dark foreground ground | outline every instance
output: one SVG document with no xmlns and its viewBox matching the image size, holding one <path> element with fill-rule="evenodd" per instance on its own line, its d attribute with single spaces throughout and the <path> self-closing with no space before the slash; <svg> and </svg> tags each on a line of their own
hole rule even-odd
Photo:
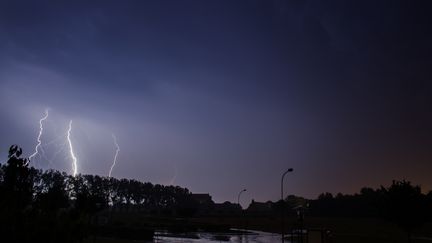
<svg viewBox="0 0 432 243">
<path fill-rule="evenodd" d="M 224 217 L 186 218 L 176 218 L 148 217 L 131 214 L 113 217 L 111 222 L 120 227 L 128 227 L 153 229 L 157 230 L 164 229 L 176 232 L 183 232 L 200 230 L 207 231 L 224 231 L 230 228 L 236 228 L 269 232 L 280 233 L 281 229 L 281 222 L 279 218 L 263 217 Z M 305 218 L 304 223 L 305 228 L 316 231 L 331 231 L 332 243 L 399 243 L 404 243 L 408 242 L 406 232 L 395 225 L 384 220 L 371 218 Z M 432 243 L 432 223 L 428 223 L 422 227 L 412 232 L 412 243 Z M 144 241 L 139 241 L 115 239 L 111 237 L 100 237 L 91 237 L 85 241 L 88 242 L 101 243 L 99 242 L 113 243 L 146 242 Z M 287 218 L 285 223 L 287 231 L 296 224 L 295 218 Z"/>
<path fill-rule="evenodd" d="M 394 243 L 403 242 L 408 242 L 407 237 L 407 233 L 402 230 L 397 226 L 384 220 L 371 218 L 306 218 L 304 222 L 304 227 L 313 231 L 328 230 L 331 232 L 333 243 L 358 243 L 356 242 L 385 243 L 390 242 Z M 281 223 L 279 219 L 260 217 L 262 218 L 224 218 L 226 219 L 217 218 L 193 219 L 199 222 L 210 222 L 234 225 L 236 227 L 240 227 L 248 229 L 279 233 L 281 232 Z M 432 243 L 432 223 L 428 223 L 421 228 L 412 232 L 412 243 L 419 243 L 428 242 Z M 291 218 L 286 220 L 286 232 L 295 224 L 295 220 Z"/>
</svg>

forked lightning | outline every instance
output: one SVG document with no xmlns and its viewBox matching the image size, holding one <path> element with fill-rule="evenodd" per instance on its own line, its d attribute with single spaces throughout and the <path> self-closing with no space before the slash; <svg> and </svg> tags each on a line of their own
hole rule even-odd
<svg viewBox="0 0 432 243">
<path fill-rule="evenodd" d="M 40 128 L 39 133 L 37 139 L 37 145 L 35 147 L 35 152 L 29 156 L 29 160 L 30 160 L 34 157 L 39 153 L 39 149 L 41 145 L 41 137 L 43 133 L 43 121 L 45 121 L 48 117 L 49 113 L 47 108 L 45 111 L 45 116 L 40 119 L 39 122 Z"/>
<path fill-rule="evenodd" d="M 77 166 L 77 159 L 74 153 L 73 147 L 70 136 L 71 136 L 72 124 L 72 120 L 70 120 L 69 124 L 69 128 L 67 132 L 67 138 L 69 145 L 70 153 L 72 160 L 72 164 L 73 176 L 76 176 L 77 174 L 78 169 Z"/>
<path fill-rule="evenodd" d="M 117 142 L 116 136 L 113 134 L 112 133 L 112 137 L 114 141 L 115 147 L 116 145 L 116 150 L 114 158 L 113 163 L 111 166 L 108 176 L 109 177 L 111 177 L 112 171 L 116 163 L 117 157 L 120 150 L 120 148 Z"/>
</svg>

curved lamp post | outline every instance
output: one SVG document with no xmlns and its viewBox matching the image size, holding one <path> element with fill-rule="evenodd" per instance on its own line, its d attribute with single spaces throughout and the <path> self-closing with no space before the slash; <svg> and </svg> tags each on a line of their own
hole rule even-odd
<svg viewBox="0 0 432 243">
<path fill-rule="evenodd" d="M 284 193 L 283 188 L 283 183 L 285 175 L 289 172 L 293 172 L 293 168 L 289 168 L 288 170 L 283 173 L 281 181 L 281 200 L 284 200 L 283 193 Z"/>
<path fill-rule="evenodd" d="M 247 191 L 248 190 L 244 189 L 243 190 L 239 192 L 238 197 L 238 203 L 240 206 L 241 208 L 240 202 L 239 204 L 240 200 L 240 197 L 243 192 Z"/>
<path fill-rule="evenodd" d="M 242 193 L 247 191 L 248 190 L 244 189 L 240 191 L 238 195 L 238 204 L 242 213 L 242 219 L 241 221 L 244 221 L 244 212 L 242 206 L 240 204 L 240 197 Z M 245 228 L 245 223 L 243 222 L 243 228 Z"/>
<path fill-rule="evenodd" d="M 281 192 L 282 208 L 282 239 L 282 243 L 284 242 L 284 229 L 285 231 L 284 222 L 284 212 L 285 214 L 284 205 L 284 195 L 283 184 L 285 175 L 289 172 L 293 172 L 293 168 L 290 168 L 284 172 L 281 179 Z"/>
</svg>

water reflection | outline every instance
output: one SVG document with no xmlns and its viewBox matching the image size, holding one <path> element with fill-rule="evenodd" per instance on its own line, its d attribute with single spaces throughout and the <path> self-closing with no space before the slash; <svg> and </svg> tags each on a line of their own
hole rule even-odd
<svg viewBox="0 0 432 243">
<path fill-rule="evenodd" d="M 194 232 L 179 234 L 173 234 L 166 232 L 161 231 L 157 232 L 153 242 L 162 243 L 182 242 L 185 243 L 194 242 L 205 243 L 210 242 L 214 243 L 219 242 L 246 243 L 261 243 L 276 242 L 280 242 L 280 235 L 278 234 L 256 231 L 234 231 L 227 233 Z"/>
</svg>

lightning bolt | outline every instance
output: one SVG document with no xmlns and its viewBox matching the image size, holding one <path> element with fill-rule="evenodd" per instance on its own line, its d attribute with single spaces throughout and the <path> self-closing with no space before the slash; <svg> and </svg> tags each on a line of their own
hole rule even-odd
<svg viewBox="0 0 432 243">
<path fill-rule="evenodd" d="M 78 168 L 77 167 L 77 159 L 74 153 L 72 143 L 70 138 L 72 127 L 72 120 L 70 120 L 69 125 L 69 127 L 67 133 L 67 138 L 69 145 L 70 153 L 71 159 L 72 157 L 72 162 L 73 176 L 75 177 L 77 173 Z"/>
<path fill-rule="evenodd" d="M 109 177 L 111 177 L 112 171 L 116 163 L 117 157 L 120 150 L 120 148 L 117 142 L 116 136 L 113 134 L 112 133 L 112 137 L 114 141 L 115 147 L 116 145 L 116 150 L 114 158 L 113 163 L 111 166 L 108 176 Z"/>
<path fill-rule="evenodd" d="M 37 138 L 37 142 L 38 142 L 36 146 L 35 147 L 35 152 L 29 156 L 29 160 L 30 160 L 34 157 L 39 153 L 39 149 L 41 145 L 41 137 L 43 133 L 43 123 L 41 123 L 47 119 L 49 114 L 48 109 L 46 109 L 45 112 L 45 116 L 40 119 L 39 122 L 40 128 L 39 133 Z"/>
</svg>

